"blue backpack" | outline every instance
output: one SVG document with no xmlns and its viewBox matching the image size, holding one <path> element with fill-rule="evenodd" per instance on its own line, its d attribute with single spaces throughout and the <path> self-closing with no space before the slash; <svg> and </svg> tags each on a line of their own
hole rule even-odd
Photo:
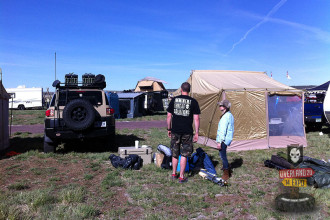
<svg viewBox="0 0 330 220">
<path fill-rule="evenodd" d="M 179 155 L 178 164 L 177 168 L 177 172 L 180 172 L 180 167 L 181 155 Z M 189 162 L 188 161 L 189 161 L 187 157 L 187 163 L 186 165 L 185 172 L 189 172 Z"/>
</svg>

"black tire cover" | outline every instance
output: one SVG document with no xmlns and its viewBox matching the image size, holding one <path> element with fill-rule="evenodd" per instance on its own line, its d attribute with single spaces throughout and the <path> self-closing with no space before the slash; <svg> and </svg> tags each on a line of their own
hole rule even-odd
<svg viewBox="0 0 330 220">
<path fill-rule="evenodd" d="M 95 117 L 95 111 L 93 106 L 89 101 L 82 99 L 75 99 L 67 103 L 67 104 L 63 111 L 63 119 L 67 127 L 74 130 L 84 130 L 88 128 L 94 123 Z"/>
<path fill-rule="evenodd" d="M 290 193 L 285 193 L 276 197 L 275 201 L 276 207 L 278 210 L 288 212 L 296 212 L 311 211 L 314 209 L 315 203 L 315 198 L 312 196 L 308 194 L 304 193 L 299 193 L 299 198 L 295 199 L 291 199 L 290 197 Z"/>
</svg>

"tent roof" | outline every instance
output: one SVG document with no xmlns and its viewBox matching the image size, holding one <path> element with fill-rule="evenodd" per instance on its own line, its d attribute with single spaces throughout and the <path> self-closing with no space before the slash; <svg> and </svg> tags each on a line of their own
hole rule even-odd
<svg viewBox="0 0 330 220">
<path fill-rule="evenodd" d="M 314 90 L 322 91 L 326 91 L 328 89 L 330 82 L 330 81 L 327 81 L 327 82 L 315 87 L 307 89 L 309 91 L 316 91 Z"/>
<path fill-rule="evenodd" d="M 0 83 L 0 99 L 6 98 L 4 99 L 9 99 L 10 97 L 6 90 L 2 84 L 1 80 Z"/>
<path fill-rule="evenodd" d="M 192 93 L 202 93 L 206 94 L 211 93 L 215 93 L 222 89 L 225 90 L 246 90 L 253 89 L 251 90 L 260 89 L 266 89 L 271 91 L 296 90 L 295 88 L 288 86 L 277 81 L 267 76 L 265 72 L 243 71 L 216 70 L 193 70 L 188 82 L 190 82 L 192 86 Z"/>
<path fill-rule="evenodd" d="M 151 87 L 153 85 L 154 81 L 139 81 L 138 86 L 140 87 L 144 87 L 148 86 Z"/>
<path fill-rule="evenodd" d="M 140 80 L 139 81 L 139 82 L 144 81 L 152 81 L 164 83 L 168 83 L 167 82 L 153 77 L 148 77 L 150 76 L 144 78 Z"/>
<path fill-rule="evenodd" d="M 118 93 L 118 97 L 119 99 L 123 99 L 127 98 L 128 99 L 135 98 L 145 93 Z"/>
</svg>

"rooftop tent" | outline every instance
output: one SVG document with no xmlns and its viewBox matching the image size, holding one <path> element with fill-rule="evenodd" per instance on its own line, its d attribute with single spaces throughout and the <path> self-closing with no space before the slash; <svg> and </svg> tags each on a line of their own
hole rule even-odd
<svg viewBox="0 0 330 220">
<path fill-rule="evenodd" d="M 2 84 L 1 80 L 0 82 L 0 152 L 4 150 L 9 147 L 9 131 L 8 127 L 9 109 L 9 96 Z"/>
<path fill-rule="evenodd" d="M 241 71 L 207 70 L 193 70 L 187 81 L 191 84 L 191 90 L 190 95 L 196 99 L 199 103 L 201 111 L 200 120 L 200 137 L 198 142 L 212 147 L 216 147 L 215 141 L 218 124 L 221 114 L 217 104 L 220 100 L 227 99 L 232 103 L 231 111 L 235 119 L 235 129 L 233 142 L 227 149 L 233 151 L 260 149 L 287 147 L 290 144 L 297 144 L 307 146 L 303 116 L 303 91 L 287 86 L 269 77 L 263 72 Z M 179 93 L 180 89 L 178 89 L 175 94 Z"/>
<path fill-rule="evenodd" d="M 165 90 L 163 83 L 167 83 L 165 81 L 157 79 L 153 77 L 146 77 L 143 79 L 139 80 L 134 91 L 135 92 L 146 92 L 161 91 Z"/>
</svg>

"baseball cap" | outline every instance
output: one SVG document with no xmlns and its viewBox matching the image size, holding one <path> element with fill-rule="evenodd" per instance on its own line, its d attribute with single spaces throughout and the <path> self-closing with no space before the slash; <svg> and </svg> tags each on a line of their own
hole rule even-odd
<svg viewBox="0 0 330 220">
<path fill-rule="evenodd" d="M 228 110 L 231 106 L 231 103 L 227 100 L 223 100 L 217 103 L 219 106 L 223 106 L 227 108 Z"/>
</svg>

